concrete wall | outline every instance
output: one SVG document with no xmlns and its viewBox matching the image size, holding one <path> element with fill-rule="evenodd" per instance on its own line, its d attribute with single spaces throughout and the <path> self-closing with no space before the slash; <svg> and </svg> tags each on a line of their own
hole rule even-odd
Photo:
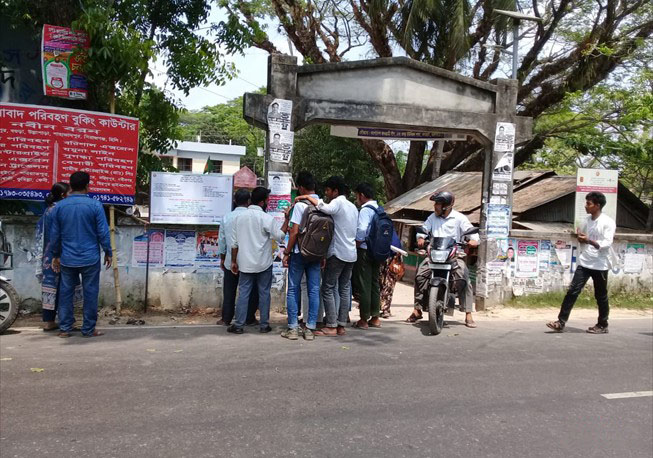
<svg viewBox="0 0 653 458">
<path fill-rule="evenodd" d="M 222 304 L 222 271 L 198 271 L 192 268 L 182 269 L 153 268 L 149 269 L 149 309 L 180 312 L 199 307 L 220 308 Z M 41 289 L 35 275 L 38 260 L 35 256 L 35 243 L 34 239 L 37 217 L 8 217 L 2 216 L 3 228 L 13 248 L 14 256 L 14 271 L 4 271 L 3 275 L 9 277 L 20 296 L 24 307 L 32 311 L 40 310 Z M 145 267 L 132 267 L 131 263 L 132 239 L 143 233 L 142 226 L 119 222 L 116 235 L 116 243 L 118 247 L 118 259 L 123 307 L 139 310 L 143 308 L 145 281 Z M 113 305 L 115 298 L 115 294 L 112 271 L 101 270 L 100 306 Z M 285 306 L 285 283 L 282 288 L 272 290 L 272 306 L 277 310 L 283 310 Z M 206 230 L 208 227 L 183 227 L 177 226 L 170 229 Z M 169 228 L 163 225 L 152 228 Z"/>
</svg>

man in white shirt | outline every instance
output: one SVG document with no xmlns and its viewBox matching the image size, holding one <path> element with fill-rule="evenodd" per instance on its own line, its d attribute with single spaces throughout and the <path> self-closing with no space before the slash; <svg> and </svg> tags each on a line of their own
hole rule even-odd
<svg viewBox="0 0 653 458">
<path fill-rule="evenodd" d="M 300 252 L 298 238 L 300 226 L 306 209 L 309 205 L 304 201 L 297 201 L 292 210 L 291 225 L 288 244 L 286 248 L 283 261 L 284 266 L 288 267 L 288 283 L 287 302 L 288 328 L 282 332 L 281 336 L 290 340 L 298 340 L 300 333 L 298 320 L 299 310 L 299 305 L 301 301 L 302 279 L 306 273 L 306 280 L 308 296 L 308 312 L 305 317 L 306 325 L 303 335 L 305 340 L 313 340 L 317 324 L 317 320 L 320 303 L 320 285 L 321 261 L 307 261 Z M 316 185 L 315 180 L 309 172 L 300 172 L 295 181 L 300 195 L 307 195 L 316 200 L 320 199 L 315 192 Z"/>
<path fill-rule="evenodd" d="M 362 329 L 366 329 L 370 326 L 377 328 L 381 327 L 380 312 L 380 294 L 379 275 L 380 263 L 370 256 L 366 242 L 370 230 L 370 226 L 376 214 L 375 210 L 378 206 L 372 186 L 367 183 L 360 183 L 355 190 L 357 203 L 360 208 L 356 232 L 357 258 L 353 271 L 353 284 L 359 297 L 360 320 L 352 326 Z"/>
<path fill-rule="evenodd" d="M 273 216 L 265 212 L 268 202 L 270 190 L 262 187 L 256 187 L 251 194 L 252 205 L 235 219 L 233 225 L 233 230 L 230 235 L 232 250 L 232 263 L 231 270 L 233 274 L 239 274 L 239 292 L 236 304 L 235 321 L 226 331 L 242 335 L 247 315 L 249 296 L 258 293 L 260 317 L 260 333 L 266 333 L 272 330 L 269 324 L 269 314 L 270 310 L 273 254 L 272 247 L 272 239 L 282 243 L 288 226 L 288 216 L 280 230 Z"/>
<path fill-rule="evenodd" d="M 235 209 L 223 217 L 218 238 L 218 253 L 221 259 L 221 267 L 224 275 L 223 288 L 222 317 L 216 324 L 229 326 L 233 319 L 235 311 L 235 304 L 239 275 L 234 275 L 231 271 L 232 260 L 231 255 L 232 246 L 228 243 L 231 239 L 231 235 L 233 231 L 233 220 L 242 213 L 247 211 L 250 201 L 250 192 L 245 189 L 238 189 L 234 196 Z M 249 301 L 246 325 L 256 324 L 255 312 L 258 307 L 258 295 L 252 294 Z"/>
<path fill-rule="evenodd" d="M 417 240 L 418 248 L 424 248 L 428 242 L 427 237 L 453 237 L 457 243 L 463 240 L 463 234 L 474 227 L 466 216 L 452 208 L 456 198 L 449 191 L 440 191 L 431 196 L 430 200 L 434 201 L 434 211 L 425 222 L 423 228 L 425 234 L 417 234 Z M 452 276 L 455 281 L 461 310 L 466 313 L 465 325 L 470 328 L 475 328 L 476 324 L 472 318 L 473 304 L 473 289 L 469 277 L 469 272 L 464 259 L 465 255 L 463 251 L 459 251 L 459 254 L 453 265 Z M 414 295 L 415 309 L 407 321 L 414 322 L 422 318 L 422 309 L 428 307 L 428 294 L 431 276 L 428 255 L 418 268 L 415 280 Z M 477 234 L 469 235 L 469 247 L 478 246 L 479 238 Z"/>
<path fill-rule="evenodd" d="M 328 252 L 321 289 L 321 294 L 324 305 L 326 317 L 326 327 L 313 333 L 318 336 L 341 336 L 346 334 L 345 327 L 347 323 L 351 296 L 351 278 L 353 266 L 357 258 L 355 239 L 358 219 L 358 211 L 355 205 L 346 199 L 348 190 L 343 177 L 333 176 L 328 179 L 325 184 L 325 195 L 329 200 L 329 204 L 308 195 L 300 196 L 295 201 L 308 200 L 321 211 L 333 217 L 334 223 L 334 235 Z M 341 298 L 338 308 L 336 304 L 336 293 Z"/>
<path fill-rule="evenodd" d="M 613 219 L 601 212 L 606 203 L 606 197 L 600 192 L 591 192 L 586 195 L 585 210 L 589 215 L 577 232 L 581 253 L 578 259 L 578 266 L 575 272 L 567 293 L 563 300 L 557 321 L 547 323 L 548 327 L 559 332 L 563 331 L 576 300 L 590 277 L 592 278 L 599 312 L 597 324 L 587 329 L 587 333 L 598 334 L 608 333 L 608 326 L 609 306 L 607 289 L 608 273 L 610 266 L 609 256 L 616 228 L 616 224 Z"/>
</svg>

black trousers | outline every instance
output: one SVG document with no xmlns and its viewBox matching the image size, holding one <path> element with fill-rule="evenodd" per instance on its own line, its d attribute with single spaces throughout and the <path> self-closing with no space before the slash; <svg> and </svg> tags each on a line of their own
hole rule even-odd
<svg viewBox="0 0 653 458">
<path fill-rule="evenodd" d="M 225 323 L 231 323 L 234 317 L 236 297 L 239 279 L 239 275 L 234 275 L 230 270 L 223 270 L 224 274 L 223 290 L 222 319 Z M 250 294 L 248 305 L 248 310 L 246 324 L 254 323 L 256 311 L 258 308 L 258 294 Z"/>
<path fill-rule="evenodd" d="M 589 269 L 578 265 L 566 295 L 562 303 L 558 319 L 562 324 L 567 322 L 572 309 L 578 297 L 588 280 L 592 277 L 595 294 L 595 298 L 597 302 L 599 311 L 598 324 L 603 327 L 608 327 L 609 308 L 607 288 L 608 276 L 608 270 L 604 271 Z"/>
</svg>

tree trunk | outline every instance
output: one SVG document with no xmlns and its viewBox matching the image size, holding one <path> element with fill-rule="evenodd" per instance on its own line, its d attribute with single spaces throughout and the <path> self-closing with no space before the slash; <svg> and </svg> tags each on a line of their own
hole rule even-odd
<svg viewBox="0 0 653 458">
<path fill-rule="evenodd" d="M 361 140 L 362 145 L 365 150 L 370 156 L 374 163 L 379 167 L 384 179 L 387 200 L 391 200 L 400 195 L 405 191 L 394 153 L 390 147 L 383 141 L 379 140 Z"/>
<path fill-rule="evenodd" d="M 424 155 L 426 147 L 426 141 L 411 141 L 410 144 L 406 166 L 402 180 L 403 188 L 406 189 L 411 189 L 417 186 L 422 170 Z"/>
<path fill-rule="evenodd" d="M 653 231 L 653 202 L 649 207 L 648 222 L 647 220 L 646 230 L 649 231 Z"/>
</svg>

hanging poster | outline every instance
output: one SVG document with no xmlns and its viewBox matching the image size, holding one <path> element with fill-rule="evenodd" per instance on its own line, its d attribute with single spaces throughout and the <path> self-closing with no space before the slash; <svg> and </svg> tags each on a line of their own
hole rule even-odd
<svg viewBox="0 0 653 458">
<path fill-rule="evenodd" d="M 220 223 L 224 215 L 231 211 L 232 201 L 232 190 L 233 176 L 214 174 L 199 174 L 152 172 L 151 177 L 151 193 L 150 222 L 155 223 L 182 224 L 200 224 L 215 225 Z"/>
<path fill-rule="evenodd" d="M 644 267 L 644 263 L 646 258 L 646 253 L 645 244 L 639 243 L 628 243 L 624 257 L 624 273 L 641 273 Z"/>
<path fill-rule="evenodd" d="M 603 193 L 606 198 L 606 204 L 601 211 L 616 221 L 618 182 L 618 170 L 594 169 L 589 169 L 579 168 L 577 171 L 577 179 L 575 207 L 575 230 L 582 226 L 588 215 L 585 211 L 586 194 L 592 191 L 597 191 Z"/>
<path fill-rule="evenodd" d="M 132 244 L 132 267 L 146 267 L 148 262 L 147 253 L 147 242 L 148 234 L 150 239 L 149 254 L 149 267 L 162 267 L 164 262 L 164 246 L 165 236 L 163 230 L 155 229 L 151 229 L 144 234 L 134 237 Z"/>
<path fill-rule="evenodd" d="M 558 240 L 555 244 L 555 251 L 558 259 L 564 270 L 570 270 L 572 262 L 572 245 L 567 242 Z"/>
<path fill-rule="evenodd" d="M 488 204 L 487 219 L 487 229 L 488 237 L 494 238 L 497 237 L 508 237 L 511 225 L 510 218 L 510 208 L 508 205 Z"/>
<path fill-rule="evenodd" d="M 499 152 L 514 152 L 515 136 L 515 125 L 511 123 L 499 122 L 496 127 L 495 136 L 494 151 Z"/>
<path fill-rule="evenodd" d="M 492 178 L 493 181 L 506 181 L 510 182 L 512 179 L 513 171 L 514 153 L 510 152 L 503 153 L 499 153 L 494 155 L 496 159 L 496 164 L 493 169 Z"/>
<path fill-rule="evenodd" d="M 520 278 L 537 277 L 539 270 L 539 258 L 538 254 L 539 242 L 536 240 L 517 240 L 517 258 L 515 276 Z"/>
<path fill-rule="evenodd" d="M 139 119 L 103 113 L 43 106 L 0 103 L 0 199 L 43 200 L 50 190 L 53 182 L 68 181 L 71 173 L 81 170 L 90 174 L 90 196 L 104 203 L 134 205 L 138 149 Z"/>
<path fill-rule="evenodd" d="M 269 105 L 267 115 L 268 126 L 270 131 L 291 131 L 291 120 L 293 103 L 291 100 L 279 99 L 274 99 L 272 103 Z"/>
<path fill-rule="evenodd" d="M 209 231 L 198 231 L 196 237 L 195 266 L 199 269 L 219 269 L 221 260 L 218 251 L 218 230 L 211 230 Z"/>
<path fill-rule="evenodd" d="M 166 230 L 165 247 L 165 267 L 193 267 L 195 263 L 196 251 L 196 235 L 195 231 L 179 230 Z"/>
<path fill-rule="evenodd" d="M 291 131 L 278 131 L 270 130 L 270 143 L 269 147 L 271 160 L 276 162 L 289 163 L 292 155 L 294 139 L 294 133 Z"/>
<path fill-rule="evenodd" d="M 541 240 L 539 243 L 539 271 L 548 271 L 551 259 L 551 240 Z"/>
<path fill-rule="evenodd" d="M 69 28 L 43 24 L 41 51 L 42 59 L 43 87 L 45 95 L 70 99 L 84 100 L 87 98 L 88 84 L 87 78 L 82 72 L 90 42 L 88 34 L 82 31 L 74 31 Z"/>
</svg>

